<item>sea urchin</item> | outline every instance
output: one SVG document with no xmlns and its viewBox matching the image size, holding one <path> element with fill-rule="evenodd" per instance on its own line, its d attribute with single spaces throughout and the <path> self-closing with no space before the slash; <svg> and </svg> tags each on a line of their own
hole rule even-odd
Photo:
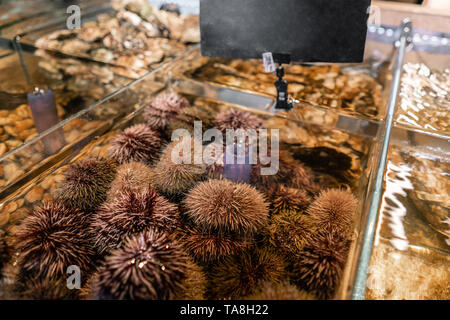
<svg viewBox="0 0 450 320">
<path fill-rule="evenodd" d="M 273 252 L 267 249 L 255 249 L 241 254 L 226 258 L 214 266 L 211 271 L 211 295 L 215 298 L 230 298 L 234 299 L 244 297 L 253 293 L 260 285 L 266 281 L 277 283 L 282 281 L 285 274 L 285 265 L 282 259 Z"/>
<path fill-rule="evenodd" d="M 113 252 L 105 261 L 92 285 L 93 289 L 97 298 L 104 299 L 118 300 L 127 299 L 133 300 L 168 299 L 181 287 L 187 265 L 187 256 L 171 238 L 167 233 L 163 233 L 152 230 L 148 230 L 128 240 L 124 247 Z"/>
<path fill-rule="evenodd" d="M 88 158 L 79 161 L 70 166 L 65 173 L 65 178 L 57 190 L 56 198 L 68 207 L 78 209 L 84 212 L 89 212 L 94 210 L 102 203 L 106 200 L 107 193 L 116 174 L 117 166 L 115 162 L 111 160 L 103 158 Z"/>
<path fill-rule="evenodd" d="M 110 147 L 108 150 L 108 155 L 112 158 L 116 160 L 121 164 L 131 161 L 138 161 L 151 164 L 159 158 L 159 152 L 163 143 L 163 141 L 159 133 L 151 129 L 144 124 L 137 124 L 126 129 L 112 140 Z"/>
<path fill-rule="evenodd" d="M 262 122 L 257 116 L 247 112 L 234 109 L 230 109 L 221 112 L 216 115 L 214 122 L 215 127 L 225 133 L 227 129 L 241 129 L 245 130 L 250 129 L 256 129 L 261 128 Z"/>
<path fill-rule="evenodd" d="M 18 264 L 22 274 L 24 274 L 28 277 L 34 277 L 49 278 L 55 276 L 65 276 L 66 268 L 72 265 L 77 265 L 83 270 L 89 270 L 92 265 L 92 257 L 94 253 L 87 231 L 89 221 L 87 217 L 75 209 L 70 209 L 58 202 L 47 202 L 34 210 L 26 217 L 20 226 L 16 236 L 15 247 L 19 252 Z"/>
<path fill-rule="evenodd" d="M 181 109 L 189 107 L 190 105 L 187 99 L 171 92 L 170 94 L 164 94 L 160 95 L 150 104 L 145 108 L 143 115 L 146 122 L 149 127 L 156 130 L 165 130 L 168 126 L 173 118 L 175 118 Z"/>
<path fill-rule="evenodd" d="M 211 229 L 228 232 L 249 233 L 255 232 L 267 222 L 268 218 L 268 206 L 263 195 L 254 188 L 247 184 L 237 183 L 227 180 L 210 180 L 200 183 L 189 192 L 184 202 L 187 216 L 191 218 L 196 224 Z"/>
<path fill-rule="evenodd" d="M 152 177 L 152 173 L 151 168 L 144 164 L 144 163 L 132 161 L 133 162 L 125 163 L 119 166 L 117 170 L 117 174 L 111 185 L 111 189 L 108 193 L 108 198 L 112 199 L 116 196 L 124 192 L 131 190 L 141 190 L 147 188 L 151 185 Z"/>
<path fill-rule="evenodd" d="M 351 229 L 353 217 L 357 206 L 357 201 L 351 193 L 347 191 L 336 189 L 330 189 L 320 193 L 311 204 L 307 210 L 308 213 L 312 218 L 320 229 L 328 233 L 332 232 L 344 235 L 348 235 Z"/>
<path fill-rule="evenodd" d="M 111 250 L 118 248 L 127 237 L 137 234 L 150 228 L 155 228 L 171 232 L 175 230 L 179 224 L 179 215 L 177 206 L 171 203 L 163 197 L 159 195 L 151 188 L 147 188 L 140 190 L 129 190 L 118 195 L 113 199 L 105 203 L 98 209 L 93 218 L 92 225 L 92 232 L 95 237 L 95 246 L 101 254 L 106 253 Z"/>
<path fill-rule="evenodd" d="M 305 190 L 298 189 L 286 187 L 282 185 L 279 185 L 273 189 L 269 193 L 269 197 L 271 201 L 270 211 L 272 215 L 276 215 L 284 211 L 301 211 L 305 210 L 312 200 L 309 196 Z"/>
<path fill-rule="evenodd" d="M 236 235 L 222 234 L 205 230 L 197 226 L 189 226 L 181 233 L 180 242 L 188 253 L 193 256 L 195 260 L 203 263 L 207 263 L 215 261 L 227 256 L 237 254 L 243 251 L 248 247 L 250 243 L 247 239 Z"/>
<path fill-rule="evenodd" d="M 301 287 L 305 288 L 309 291 L 314 291 L 319 298 L 327 299 L 332 298 L 339 283 L 345 264 L 349 249 L 350 241 L 336 234 L 326 234 L 320 233 L 314 239 L 307 244 L 300 253 L 294 256 L 291 264 L 292 274 L 291 278 Z"/>
<path fill-rule="evenodd" d="M 159 192 L 170 197 L 183 195 L 187 191 L 195 185 L 198 181 L 203 179 L 205 175 L 205 166 L 198 164 L 194 164 L 192 145 L 191 141 L 189 139 L 179 142 L 171 142 L 164 151 L 160 160 L 153 169 L 153 183 Z M 182 161 L 186 155 L 183 153 L 190 152 L 190 161 Z"/>
<path fill-rule="evenodd" d="M 245 300 L 316 300 L 315 296 L 303 290 L 301 290 L 285 281 L 281 283 L 274 283 L 266 282 L 251 295 L 245 298 Z"/>
<path fill-rule="evenodd" d="M 300 212 L 294 211 L 284 211 L 279 214 L 271 218 L 271 222 L 265 229 L 269 242 L 274 248 L 281 250 L 288 255 L 298 253 L 311 239 L 316 230 L 315 224 L 309 216 Z"/>
</svg>

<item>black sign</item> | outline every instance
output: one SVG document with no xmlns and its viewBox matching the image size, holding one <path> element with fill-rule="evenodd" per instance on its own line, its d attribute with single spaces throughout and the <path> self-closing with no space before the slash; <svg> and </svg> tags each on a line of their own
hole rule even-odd
<svg viewBox="0 0 450 320">
<path fill-rule="evenodd" d="M 202 54 L 206 56 L 236 58 L 261 58 L 263 52 L 285 53 L 290 54 L 293 61 L 306 62 L 360 62 L 363 58 L 367 28 L 368 10 L 371 0 L 200 0 L 200 15 Z"/>
</svg>

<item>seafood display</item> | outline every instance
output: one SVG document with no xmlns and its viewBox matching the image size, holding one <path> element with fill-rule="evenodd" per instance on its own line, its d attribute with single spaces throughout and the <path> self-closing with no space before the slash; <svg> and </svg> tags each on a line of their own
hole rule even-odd
<svg viewBox="0 0 450 320">
<path fill-rule="evenodd" d="M 144 1 L 128 1 L 115 2 L 116 13 L 98 15 L 96 20 L 84 23 L 80 29 L 64 29 L 45 34 L 35 41 L 35 45 L 39 48 L 55 51 L 74 56 L 87 58 L 116 66 L 124 67 L 138 73 L 139 77 L 186 50 L 188 44 L 199 42 L 200 36 L 198 16 L 189 16 L 157 9 L 149 5 Z"/>
<path fill-rule="evenodd" d="M 304 126 L 300 122 L 290 125 L 289 120 L 251 113 L 227 104 L 199 97 L 164 93 L 140 106 L 136 113 L 83 147 L 72 161 L 54 167 L 20 190 L 10 200 L 5 198 L 0 220 L 9 254 L 3 270 L 3 289 L 12 297 L 23 299 L 181 299 L 253 298 L 260 296 L 301 299 L 329 299 L 334 297 L 339 286 L 350 245 L 355 236 L 353 231 L 360 215 L 358 201 L 361 197 L 359 187 L 370 151 L 370 141 L 350 135 L 339 135 L 337 130 Z M 228 129 L 267 129 L 270 137 L 273 128 L 280 131 L 279 163 L 275 175 L 262 175 L 261 170 L 268 164 L 232 165 L 223 156 L 226 147 L 216 141 L 203 146 L 204 150 L 214 150 L 215 163 L 178 163 L 173 157 L 175 148 L 183 151 L 182 156 L 197 156 L 196 148 L 189 140 L 169 141 L 173 131 L 179 129 L 193 133 L 194 121 L 202 121 L 204 130 L 215 127 L 224 132 Z M 36 268 L 29 263 L 35 259 L 34 253 L 25 248 L 44 245 L 33 235 L 44 231 L 35 223 L 36 219 L 60 219 L 64 237 L 51 239 L 60 245 L 71 242 L 71 249 L 65 252 L 39 251 L 46 266 Z M 56 258 L 61 255 L 80 267 L 87 280 L 75 294 L 58 285 L 66 267 L 63 260 Z M 153 253 L 164 260 L 165 273 L 151 262 Z M 78 234 L 76 243 L 69 241 L 71 234 Z M 133 280 L 124 275 L 129 272 L 137 272 Z M 40 270 L 56 270 L 52 277 Z M 301 135 L 289 134 L 294 126 Z M 315 163 L 311 160 L 318 157 L 322 160 Z"/>
<path fill-rule="evenodd" d="M 286 65 L 284 79 L 289 82 L 289 92 L 292 98 L 315 105 L 324 106 L 370 117 L 375 117 L 383 115 L 382 85 L 369 75 L 359 71 L 345 71 L 337 65 L 321 65 L 315 66 L 295 64 Z M 234 60 L 214 58 L 213 59 L 201 58 L 184 74 L 191 78 L 237 88 L 276 96 L 276 89 L 274 84 L 277 79 L 276 75 L 271 73 L 265 73 L 263 65 L 257 60 Z"/>
</svg>

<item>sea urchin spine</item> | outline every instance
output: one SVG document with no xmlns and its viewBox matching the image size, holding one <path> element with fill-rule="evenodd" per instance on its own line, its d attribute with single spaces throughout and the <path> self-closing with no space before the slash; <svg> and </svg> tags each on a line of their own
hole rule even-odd
<svg viewBox="0 0 450 320">
<path fill-rule="evenodd" d="M 168 234 L 155 231 L 156 230 L 148 230 L 128 240 L 124 247 L 113 252 L 105 261 L 92 285 L 93 289 L 97 298 L 104 299 L 120 300 L 125 299 L 135 300 L 168 299 L 182 286 L 182 281 L 185 276 L 187 265 L 187 257 L 176 242 L 174 242 Z"/>
<path fill-rule="evenodd" d="M 260 285 L 266 281 L 277 283 L 281 282 L 285 274 L 285 265 L 281 257 L 277 256 L 273 251 L 266 249 L 255 249 L 235 256 L 226 258 L 214 266 L 211 271 L 211 294 L 213 298 L 230 298 L 235 299 L 244 297 L 253 293 Z"/>
<path fill-rule="evenodd" d="M 224 111 L 217 114 L 214 120 L 214 125 L 220 130 L 225 133 L 227 129 L 241 129 L 245 130 L 250 129 L 256 129 L 261 128 L 262 122 L 257 116 L 247 112 L 234 109 L 230 109 L 225 111 Z"/>
<path fill-rule="evenodd" d="M 333 297 L 336 289 L 339 284 L 350 246 L 350 241 L 336 234 L 325 234 L 321 233 L 306 245 L 301 252 L 293 257 L 291 265 L 292 275 L 292 280 L 296 282 L 300 287 L 305 288 L 309 291 L 313 291 L 320 299 L 328 299 Z"/>
<path fill-rule="evenodd" d="M 141 190 L 129 190 L 118 195 L 113 199 L 103 204 L 94 215 L 92 223 L 92 232 L 95 237 L 95 244 L 98 251 L 102 254 L 119 247 L 124 239 L 133 235 L 137 234 L 150 228 L 156 228 L 165 231 L 172 232 L 179 226 L 180 220 L 177 206 L 171 203 L 163 197 L 158 194 L 151 188 L 146 188 Z"/>
<path fill-rule="evenodd" d="M 159 192 L 169 197 L 181 196 L 198 182 L 203 179 L 206 173 L 204 165 L 194 164 L 194 154 L 192 148 L 192 143 L 189 139 L 178 142 L 171 142 L 164 151 L 159 162 L 157 164 L 153 169 L 153 173 L 152 182 Z M 183 161 L 191 163 L 182 163 L 185 156 L 184 152 L 190 152 L 190 157 L 191 161 Z"/>
<path fill-rule="evenodd" d="M 345 236 L 349 234 L 352 226 L 353 217 L 357 206 L 357 201 L 351 193 L 347 191 L 336 189 L 330 189 L 320 193 L 311 204 L 307 210 L 308 214 L 312 217 L 319 229 L 329 233 L 336 233 Z"/>
<path fill-rule="evenodd" d="M 92 266 L 92 257 L 94 253 L 88 233 L 87 234 L 89 220 L 81 213 L 74 209 L 70 209 L 58 202 L 48 202 L 33 210 L 30 214 L 22 223 L 16 237 L 15 248 L 20 252 L 18 262 L 21 273 L 29 277 L 35 277 L 48 278 L 56 276 L 65 276 L 66 268 L 72 265 L 77 265 L 83 270 L 89 270 Z"/>
<path fill-rule="evenodd" d="M 115 162 L 109 159 L 101 158 L 88 158 L 79 161 L 70 166 L 65 173 L 65 178 L 57 190 L 57 194 L 56 198 L 70 208 L 79 209 L 84 212 L 90 212 L 96 209 L 102 203 L 106 200 L 107 193 L 116 174 L 117 166 Z"/>
<path fill-rule="evenodd" d="M 156 130 L 166 130 L 173 118 L 175 118 L 182 108 L 186 108 L 190 106 L 189 102 L 185 98 L 173 93 L 168 94 L 164 94 L 160 95 L 149 105 L 145 109 L 143 115 L 146 122 L 149 127 Z"/>
<path fill-rule="evenodd" d="M 255 232 L 267 223 L 268 217 L 268 206 L 263 195 L 254 188 L 249 185 L 241 183 L 235 183 L 228 180 L 210 180 L 200 183 L 189 192 L 184 202 L 187 216 L 191 218 L 196 224 L 206 228 L 218 230 L 222 232 L 251 233 Z"/>
<path fill-rule="evenodd" d="M 138 161 L 151 164 L 159 158 L 159 152 L 162 145 L 163 141 L 159 133 L 151 129 L 144 124 L 137 124 L 126 129 L 115 137 L 111 143 L 110 147 L 108 150 L 108 155 L 112 158 L 116 160 L 121 164 L 132 161 Z"/>
<path fill-rule="evenodd" d="M 108 198 L 112 199 L 116 196 L 122 193 L 133 190 L 141 190 L 147 188 L 151 185 L 152 177 L 152 172 L 150 168 L 143 163 L 133 161 L 128 163 L 123 164 L 118 167 L 116 177 L 112 183 L 110 191 L 108 193 Z"/>
</svg>

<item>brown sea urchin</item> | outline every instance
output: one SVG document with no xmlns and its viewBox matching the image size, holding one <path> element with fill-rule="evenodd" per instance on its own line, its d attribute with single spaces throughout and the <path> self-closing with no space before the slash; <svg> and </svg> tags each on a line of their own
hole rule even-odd
<svg viewBox="0 0 450 320">
<path fill-rule="evenodd" d="M 251 243 L 246 239 L 235 235 L 221 234 L 214 232 L 203 230 L 199 227 L 195 226 L 189 226 L 182 232 L 180 240 L 185 250 L 197 261 L 203 263 L 207 263 L 215 261 L 227 256 L 237 254 L 245 250 Z"/>
<path fill-rule="evenodd" d="M 31 279 L 27 280 L 27 282 L 16 289 L 18 299 L 29 300 L 74 300 L 78 299 L 78 295 L 79 291 L 75 289 L 71 290 L 67 287 L 66 279 L 62 278 L 39 278 Z"/>
<path fill-rule="evenodd" d="M 292 273 L 292 280 L 296 282 L 299 286 L 305 288 L 309 291 L 314 291 L 317 296 L 322 299 L 327 299 L 332 298 L 340 281 L 341 277 L 348 253 L 350 241 L 336 234 L 319 234 L 303 248 L 301 252 L 293 257 L 291 265 Z"/>
<path fill-rule="evenodd" d="M 352 225 L 353 218 L 357 205 L 357 201 L 351 193 L 347 191 L 336 189 L 329 189 L 320 193 L 311 204 L 307 210 L 308 214 L 312 217 L 319 229 L 323 230 L 325 232 L 332 232 L 340 234 L 344 236 L 350 232 Z"/>
<path fill-rule="evenodd" d="M 94 251 L 91 245 L 91 240 L 87 232 L 89 222 L 87 217 L 75 209 L 70 209 L 62 204 L 57 202 L 47 202 L 33 210 L 24 220 L 20 226 L 16 236 L 15 247 L 19 253 L 18 263 L 19 267 L 27 277 L 35 277 L 47 278 L 59 276 L 65 276 L 66 268 L 72 265 L 77 265 L 83 270 L 89 270 L 92 265 L 92 258 Z"/>
<path fill-rule="evenodd" d="M 269 191 L 269 197 L 271 202 L 270 211 L 271 215 L 276 215 L 284 211 L 304 211 L 312 200 L 305 190 L 298 189 L 286 187 L 282 185 L 279 185 Z"/>
<path fill-rule="evenodd" d="M 206 130 L 213 127 L 213 111 L 209 109 L 204 106 L 196 106 L 194 107 L 190 107 L 182 109 L 172 122 L 171 121 L 169 128 L 171 132 L 177 129 L 185 129 L 192 133 L 194 128 L 194 121 L 201 121 L 203 130 Z"/>
<path fill-rule="evenodd" d="M 271 222 L 264 230 L 267 235 L 269 243 L 275 248 L 281 250 L 287 255 L 298 253 L 312 238 L 316 230 L 315 224 L 309 216 L 300 212 L 294 211 L 284 211 L 279 214 L 271 218 Z"/>
<path fill-rule="evenodd" d="M 92 223 L 92 232 L 95 237 L 95 246 L 101 254 L 106 253 L 111 250 L 119 247 L 126 238 L 151 228 L 155 228 L 171 232 L 175 230 L 179 224 L 179 215 L 177 206 L 171 203 L 151 188 L 147 188 L 140 190 L 129 190 L 118 195 L 113 199 L 103 204 L 94 215 Z"/>
<path fill-rule="evenodd" d="M 247 112 L 234 109 L 231 109 L 218 113 L 214 119 L 214 123 L 215 127 L 225 133 L 227 129 L 241 129 L 245 130 L 250 129 L 256 129 L 261 128 L 262 122 L 257 116 Z"/>
<path fill-rule="evenodd" d="M 211 296 L 214 298 L 230 298 L 235 299 L 244 297 L 253 293 L 260 285 L 266 281 L 277 283 L 282 281 L 285 274 L 285 265 L 282 259 L 272 251 L 267 249 L 254 249 L 256 250 L 247 251 L 241 254 L 226 258 L 214 266 L 211 271 Z"/>
<path fill-rule="evenodd" d="M 159 158 L 159 152 L 163 144 L 163 140 L 158 132 L 151 129 L 146 124 L 137 124 L 126 129 L 112 140 L 108 153 L 109 156 L 117 161 L 121 164 L 132 161 L 138 161 L 151 164 Z"/>
<path fill-rule="evenodd" d="M 61 183 L 56 192 L 56 198 L 70 208 L 75 208 L 85 212 L 94 210 L 102 203 L 106 200 L 107 193 L 116 174 L 117 166 L 115 162 L 111 160 L 103 158 L 88 158 L 79 161 L 71 165 L 65 172 L 65 178 Z"/>
<path fill-rule="evenodd" d="M 187 216 L 191 218 L 197 225 L 201 225 L 205 228 L 214 229 L 227 232 L 248 233 L 256 232 L 261 227 L 267 223 L 268 217 L 268 206 L 263 195 L 254 188 L 249 185 L 241 183 L 235 183 L 228 180 L 210 180 L 200 183 L 189 192 L 184 202 Z"/>
<path fill-rule="evenodd" d="M 165 130 L 173 119 L 177 116 L 181 109 L 189 107 L 190 105 L 187 99 L 171 92 L 170 94 L 164 94 L 160 95 L 150 104 L 145 108 L 143 115 L 146 122 L 149 127 L 156 130 Z"/>
<path fill-rule="evenodd" d="M 281 283 L 274 283 L 266 282 L 251 295 L 245 298 L 245 300 L 316 300 L 315 296 L 303 290 L 299 290 L 298 288 L 285 281 Z"/>
<path fill-rule="evenodd" d="M 267 153 L 273 157 L 278 157 L 278 167 L 276 163 L 272 164 L 264 165 L 260 163 L 253 165 L 251 179 L 251 183 L 263 189 L 271 189 L 273 185 L 282 184 L 288 187 L 304 190 L 311 194 L 315 194 L 319 189 L 319 187 L 315 181 L 313 172 L 302 164 L 294 159 L 287 151 L 280 150 L 278 155 L 271 155 L 272 151 L 271 149 Z M 261 167 L 273 166 L 277 169 L 277 173 L 273 175 L 261 175 Z"/>
<path fill-rule="evenodd" d="M 152 230 L 148 230 L 128 240 L 124 247 L 113 252 L 105 261 L 92 285 L 93 289 L 97 298 L 118 300 L 125 299 L 135 300 L 142 299 L 146 300 L 155 299 L 168 299 L 181 287 L 187 265 L 187 256 L 171 238 L 167 233 L 163 233 Z"/>
<path fill-rule="evenodd" d="M 191 143 L 188 139 L 181 142 L 171 142 L 164 151 L 160 160 L 153 169 L 153 183 L 159 192 L 170 197 L 182 195 L 191 188 L 199 181 L 203 179 L 205 175 L 205 166 L 198 164 L 194 164 L 193 154 Z M 189 163 L 182 163 L 181 159 L 185 158 L 183 153 L 187 150 L 191 150 L 190 161 L 184 161 Z M 183 147 L 187 144 L 187 149 Z"/>
<path fill-rule="evenodd" d="M 192 259 L 188 259 L 185 272 L 185 276 L 181 284 L 181 289 L 177 290 L 174 296 L 174 300 L 201 300 L 205 299 L 205 297 L 207 286 L 207 280 L 206 276 L 201 267 L 193 262 Z"/>
<path fill-rule="evenodd" d="M 133 161 L 128 163 L 125 163 L 119 166 L 117 170 L 117 174 L 111 185 L 111 189 L 108 193 L 108 198 L 111 199 L 120 194 L 127 191 L 134 190 L 141 190 L 147 188 L 151 185 L 152 177 L 152 172 L 150 167 L 141 162 L 137 162 Z"/>
</svg>

